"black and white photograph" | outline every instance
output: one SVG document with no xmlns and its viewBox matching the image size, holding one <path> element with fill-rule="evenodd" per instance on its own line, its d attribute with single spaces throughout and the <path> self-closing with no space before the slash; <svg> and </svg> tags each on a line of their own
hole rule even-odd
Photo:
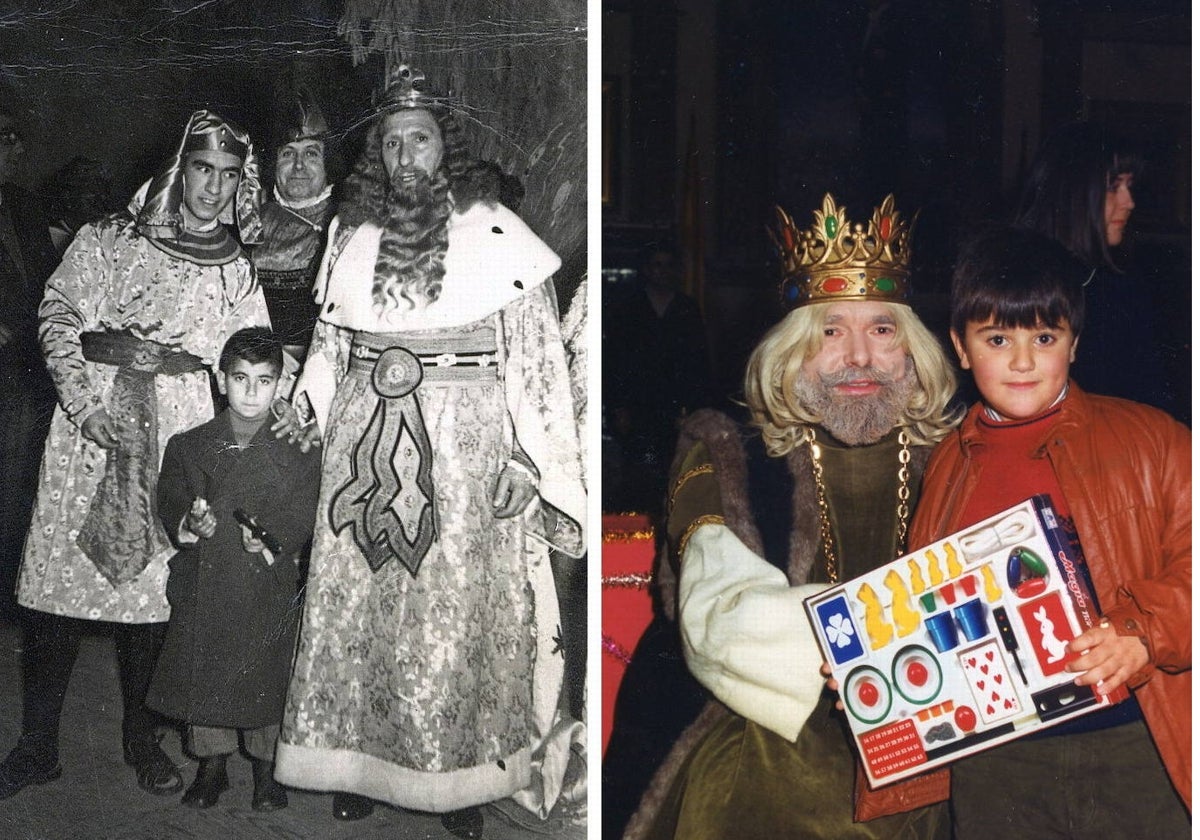
<svg viewBox="0 0 1200 840">
<path fill-rule="evenodd" d="M 4 380 L 0 657 L 0 835 L 15 839 L 587 837 L 586 571 L 587 7 L 584 0 L 287 0 L 61 0 L 8 5 L 0 15 L 0 253 L 3 263 L 0 351 Z"/>
</svg>

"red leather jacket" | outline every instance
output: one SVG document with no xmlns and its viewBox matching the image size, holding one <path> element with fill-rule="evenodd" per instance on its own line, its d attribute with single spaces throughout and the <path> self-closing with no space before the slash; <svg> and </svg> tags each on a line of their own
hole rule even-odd
<svg viewBox="0 0 1200 840">
<path fill-rule="evenodd" d="M 1151 733 L 1174 786 L 1191 811 L 1191 455 L 1190 430 L 1154 408 L 1123 400 L 1086 394 L 1072 383 L 1057 422 L 1050 428 L 1040 449 L 1048 457 L 1070 508 L 1102 610 L 1120 634 L 1141 636 L 1150 651 L 1150 664 L 1127 683 L 1135 691 Z M 957 431 L 934 450 L 925 473 L 920 501 L 910 533 L 910 545 L 924 545 L 956 530 L 963 507 L 980 477 L 978 464 L 972 461 L 972 448 L 978 441 L 979 405 L 974 406 Z M 917 807 L 948 788 L 944 770 L 868 793 L 858 807 L 861 815 Z"/>
</svg>

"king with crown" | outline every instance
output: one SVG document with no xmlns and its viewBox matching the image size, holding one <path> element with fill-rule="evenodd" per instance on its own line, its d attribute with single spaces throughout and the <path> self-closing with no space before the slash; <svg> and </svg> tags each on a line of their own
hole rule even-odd
<svg viewBox="0 0 1200 840">
<path fill-rule="evenodd" d="M 676 622 L 683 659 L 710 699 L 662 760 L 626 830 L 626 838 L 773 838 L 934 838 L 948 836 L 949 824 L 940 789 L 921 779 L 855 797 L 864 790 L 844 721 L 820 671 L 821 657 L 803 606 L 803 599 L 834 582 L 848 580 L 893 559 L 905 550 L 908 521 L 931 446 L 950 432 L 957 416 L 946 409 L 955 389 L 955 375 L 941 346 L 908 306 L 910 231 L 888 195 L 866 224 L 853 222 L 828 194 L 809 229 L 800 230 L 782 209 L 774 235 L 782 261 L 781 297 L 787 313 L 763 338 L 750 357 L 744 379 L 745 412 L 737 417 L 706 409 L 685 420 L 668 488 L 667 547 L 656 562 L 655 592 L 668 619 Z"/>
<path fill-rule="evenodd" d="M 443 815 L 443 824 L 459 837 L 480 837 L 483 821 L 478 805 L 507 798 L 544 817 L 558 798 L 571 744 L 581 729 L 556 716 L 564 662 L 554 640 L 559 619 L 548 553 L 551 546 L 578 558 L 583 553 L 584 490 L 568 372 L 551 277 L 561 261 L 472 171 L 454 103 L 425 89 L 423 74 L 401 65 L 379 100 L 361 157 L 345 184 L 314 293 L 321 312 L 294 399 L 316 415 L 300 444 L 324 447 L 321 489 L 302 629 L 276 760 L 276 778 L 287 785 L 334 792 L 334 815 L 341 819 L 364 819 L 378 802 Z"/>
</svg>

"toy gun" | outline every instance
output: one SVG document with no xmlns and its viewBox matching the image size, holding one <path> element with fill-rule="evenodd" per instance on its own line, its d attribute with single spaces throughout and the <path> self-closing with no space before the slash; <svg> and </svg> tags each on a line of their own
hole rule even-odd
<svg viewBox="0 0 1200 840">
<path fill-rule="evenodd" d="M 236 520 L 250 531 L 252 537 L 260 541 L 277 557 L 282 553 L 282 548 L 278 541 L 261 525 L 249 514 L 239 508 L 233 511 L 233 515 Z"/>
</svg>

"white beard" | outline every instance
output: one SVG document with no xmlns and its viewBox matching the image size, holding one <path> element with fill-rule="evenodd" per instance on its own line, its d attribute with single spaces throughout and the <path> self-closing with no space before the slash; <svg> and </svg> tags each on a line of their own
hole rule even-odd
<svg viewBox="0 0 1200 840">
<path fill-rule="evenodd" d="M 877 442 L 900 423 L 905 405 L 918 383 L 912 359 L 907 357 L 904 376 L 898 380 L 892 379 L 881 370 L 870 368 L 847 368 L 836 374 L 817 374 L 814 379 L 801 374 L 794 386 L 794 392 L 800 401 L 809 411 L 818 416 L 820 425 L 836 439 L 853 447 Z M 882 387 L 875 394 L 854 396 L 841 395 L 836 392 L 835 386 L 846 381 L 868 379 L 879 383 Z"/>
</svg>

